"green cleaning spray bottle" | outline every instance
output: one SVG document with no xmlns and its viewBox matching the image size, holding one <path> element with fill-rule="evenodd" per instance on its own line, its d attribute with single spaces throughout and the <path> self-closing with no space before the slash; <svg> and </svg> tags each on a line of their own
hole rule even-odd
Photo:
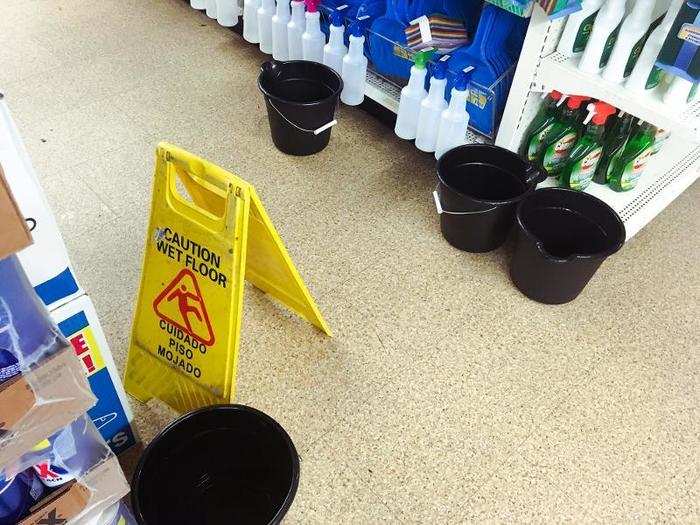
<svg viewBox="0 0 700 525">
<path fill-rule="evenodd" d="M 593 181 L 599 184 L 606 184 L 615 159 L 619 158 L 623 151 L 629 137 L 634 117 L 621 110 L 609 129 L 606 133 L 604 139 L 604 145 L 602 155 L 596 169 Z"/>
<path fill-rule="evenodd" d="M 556 176 L 563 167 L 573 146 L 581 135 L 583 125 L 579 118 L 579 108 L 583 102 L 587 101 L 590 97 L 578 96 L 569 96 L 563 109 L 551 128 L 544 138 L 538 164 L 551 176 Z"/>
<path fill-rule="evenodd" d="M 590 183 L 602 154 L 606 121 L 610 115 L 615 114 L 616 108 L 602 101 L 598 101 L 587 105 L 588 114 L 583 123 L 585 127 L 584 133 L 577 141 L 571 150 L 569 156 L 559 174 L 559 186 L 579 191 L 583 191 Z"/>
<path fill-rule="evenodd" d="M 559 113 L 559 107 L 565 101 L 566 97 L 557 91 L 551 91 L 545 98 L 538 112 L 528 127 L 524 135 L 524 139 L 519 152 L 521 156 L 529 161 L 535 161 L 540 153 L 544 138 L 551 129 Z"/>
<path fill-rule="evenodd" d="M 608 183 L 611 189 L 618 192 L 631 190 L 635 187 L 639 179 L 643 173 L 652 154 L 656 131 L 655 127 L 649 123 L 640 121 L 638 128 L 631 135 L 620 157 L 615 160 L 610 174 Z"/>
</svg>

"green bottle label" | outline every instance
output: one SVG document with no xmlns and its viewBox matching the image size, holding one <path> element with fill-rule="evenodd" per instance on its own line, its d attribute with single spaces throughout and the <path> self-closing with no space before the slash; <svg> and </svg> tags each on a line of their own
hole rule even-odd
<svg viewBox="0 0 700 525">
<path fill-rule="evenodd" d="M 547 134 L 553 127 L 554 123 L 552 122 L 544 127 L 541 131 L 533 135 L 528 145 L 527 154 L 527 159 L 530 161 L 534 161 L 536 158 L 541 144 Z"/>
<path fill-rule="evenodd" d="M 599 64 L 599 67 L 602 68 L 606 65 L 609 59 L 617 39 L 618 34 L 621 26 L 621 22 L 611 33 L 605 43 Z"/>
<path fill-rule="evenodd" d="M 542 163 L 544 169 L 550 173 L 558 168 L 568 157 L 570 151 L 577 139 L 577 134 L 573 131 L 564 135 L 558 140 L 546 148 Z"/>
<path fill-rule="evenodd" d="M 569 179 L 569 187 L 575 190 L 582 191 L 590 184 L 601 156 L 602 151 L 602 147 L 598 147 L 586 155 L 573 165 Z"/>
<path fill-rule="evenodd" d="M 645 85 L 645 89 L 652 89 L 659 85 L 664 75 L 664 71 L 660 68 L 658 66 L 654 66 L 651 71 L 648 77 Z"/>
<path fill-rule="evenodd" d="M 573 53 L 578 53 L 584 51 L 592 30 L 595 19 L 599 11 L 596 11 L 582 21 L 574 41 L 573 48 Z"/>
<path fill-rule="evenodd" d="M 652 22 L 646 32 L 635 44 L 632 49 L 624 70 L 624 77 L 628 77 L 631 73 L 638 59 L 651 32 L 660 24 L 664 17 L 663 15 Z"/>
<path fill-rule="evenodd" d="M 624 167 L 620 180 L 620 188 L 624 191 L 632 190 L 637 184 L 638 180 L 644 172 L 647 163 L 652 153 L 652 148 L 648 148 L 641 153 Z"/>
</svg>

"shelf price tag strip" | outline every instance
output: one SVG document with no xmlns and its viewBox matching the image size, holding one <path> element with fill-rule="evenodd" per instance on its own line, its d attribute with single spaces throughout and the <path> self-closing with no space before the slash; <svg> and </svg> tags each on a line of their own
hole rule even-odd
<svg viewBox="0 0 700 525">
<path fill-rule="evenodd" d="M 157 149 L 152 204 L 138 302 L 135 313 L 125 377 L 125 390 L 141 401 L 157 398 L 179 411 L 188 411 L 198 407 L 234 401 L 236 372 L 240 339 L 244 284 L 246 280 L 275 298 L 330 336 L 330 330 L 298 273 L 252 185 L 221 168 L 169 144 L 161 143 Z M 185 199 L 177 189 L 176 178 L 182 183 L 191 197 L 191 201 Z"/>
</svg>

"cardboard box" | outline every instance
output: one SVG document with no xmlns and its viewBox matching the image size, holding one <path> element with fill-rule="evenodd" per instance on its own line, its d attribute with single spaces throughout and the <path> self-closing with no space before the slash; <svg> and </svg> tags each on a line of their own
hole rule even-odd
<svg viewBox="0 0 700 525">
<path fill-rule="evenodd" d="M 51 310 L 83 294 L 74 274 L 57 224 L 42 190 L 16 127 L 10 115 L 6 102 L 0 98 L 0 163 L 3 167 L 6 180 L 35 242 L 18 253 L 20 261 L 32 285 L 47 307 Z"/>
<path fill-rule="evenodd" d="M 92 301 L 86 294 L 55 310 L 51 314 L 59 329 L 71 344 L 82 365 L 93 393 L 97 398 L 97 404 L 87 412 L 103 437 L 115 453 L 119 454 L 134 444 L 136 440 L 131 425 L 133 417 L 122 383 Z"/>
<path fill-rule="evenodd" d="M 69 523 L 81 523 L 101 514 L 108 508 L 116 503 L 129 492 L 129 487 L 116 457 L 111 456 L 91 469 L 77 480 L 39 502 L 32 508 L 29 516 L 20 521 L 18 525 L 43 525 L 50 524 L 59 525 Z"/>
<path fill-rule="evenodd" d="M 95 404 L 95 398 L 85 377 L 81 364 L 75 357 L 71 347 L 67 346 L 55 354 L 45 359 L 36 366 L 11 380 L 0 385 L 0 467 L 17 460 L 30 447 L 53 434 L 77 418 Z"/>
<path fill-rule="evenodd" d="M 4 176 L 4 172 L 0 164 L 0 226 L 0 259 L 4 258 L 30 245 L 32 241 L 32 239 L 23 217 L 15 201 Z"/>
<path fill-rule="evenodd" d="M 80 515 L 88 505 L 90 498 L 90 489 L 80 483 L 75 482 L 63 487 L 38 503 L 31 510 L 31 514 L 19 522 L 20 525 L 43 525 L 47 523 L 58 524 L 64 524 Z"/>
</svg>

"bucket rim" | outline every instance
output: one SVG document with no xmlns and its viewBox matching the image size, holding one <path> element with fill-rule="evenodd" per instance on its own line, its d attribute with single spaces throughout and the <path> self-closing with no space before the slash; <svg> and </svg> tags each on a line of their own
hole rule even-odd
<svg viewBox="0 0 700 525">
<path fill-rule="evenodd" d="M 535 167 L 532 164 L 525 160 L 515 153 L 505 148 L 492 144 L 475 143 L 473 144 L 464 144 L 451 149 L 446 152 L 438 159 L 436 169 L 439 183 L 459 195 L 466 198 L 485 205 L 502 205 L 515 204 L 521 201 L 535 190 L 538 182 L 531 182 L 521 181 L 525 184 L 526 188 L 521 194 L 511 198 L 498 200 L 477 198 L 456 189 L 445 181 L 442 173 L 444 170 L 442 167 L 449 155 L 458 150 L 469 149 L 497 150 L 508 154 L 520 161 L 525 166 Z"/>
<path fill-rule="evenodd" d="M 197 409 L 182 415 L 171 422 L 155 436 L 142 452 L 132 478 L 131 502 L 134 515 L 139 523 L 146 523 L 142 512 L 140 499 L 138 495 L 141 484 L 141 480 L 146 460 L 158 442 L 162 440 L 165 435 L 181 424 L 203 413 L 220 411 L 227 412 L 246 412 L 266 421 L 276 430 L 288 446 L 292 462 L 292 476 L 290 488 L 278 510 L 268 523 L 268 525 L 278 524 L 288 511 L 297 493 L 300 476 L 300 465 L 299 456 L 294 444 L 286 430 L 273 418 L 267 414 L 255 408 L 240 404 L 216 404 Z"/>
<path fill-rule="evenodd" d="M 261 66 L 261 70 L 258 77 L 258 87 L 264 96 L 276 101 L 286 104 L 303 107 L 318 105 L 330 101 L 335 98 L 339 97 L 343 89 L 344 85 L 342 78 L 335 70 L 324 64 L 314 61 L 300 60 L 282 61 L 270 60 L 265 62 Z M 295 64 L 297 63 L 312 64 L 326 69 L 332 73 L 334 77 L 338 79 L 339 85 L 338 90 L 333 92 L 332 94 L 325 98 L 309 102 L 294 102 L 272 94 L 262 86 L 262 77 L 265 72 L 263 66 L 266 64 L 280 65 Z"/>
<path fill-rule="evenodd" d="M 524 199 L 518 204 L 515 215 L 517 224 L 520 228 L 534 243 L 541 254 L 550 260 L 560 262 L 569 262 L 575 260 L 583 260 L 604 259 L 618 252 L 624 245 L 626 241 L 626 229 L 624 223 L 617 212 L 603 200 L 588 193 L 567 188 L 550 187 L 535 190 L 529 197 L 533 196 L 539 192 L 564 192 L 577 195 L 580 198 L 586 199 L 595 203 L 605 209 L 610 213 L 619 229 L 620 236 L 620 240 L 607 249 L 595 254 L 580 254 L 574 253 L 566 257 L 558 257 L 551 254 L 545 249 L 542 241 L 529 230 L 523 222 L 522 213 L 522 209 L 525 204 L 526 199 Z"/>
</svg>

